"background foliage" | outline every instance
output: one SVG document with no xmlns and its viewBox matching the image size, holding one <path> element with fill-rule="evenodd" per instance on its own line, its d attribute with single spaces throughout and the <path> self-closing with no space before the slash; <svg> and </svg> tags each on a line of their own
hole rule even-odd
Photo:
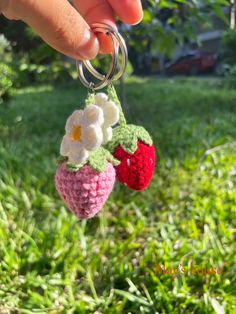
<svg viewBox="0 0 236 314">
<path fill-rule="evenodd" d="M 130 41 L 134 47 L 139 50 L 139 52 L 151 45 L 152 51 L 159 52 L 162 54 L 171 55 L 176 44 L 183 44 L 188 41 L 197 41 L 196 32 L 196 26 L 200 24 L 202 29 L 211 27 L 211 21 L 208 15 L 213 13 L 227 24 L 228 24 L 228 20 L 223 8 L 229 6 L 229 2 L 226 0 L 211 1 L 207 0 L 199 1 L 189 0 L 191 1 L 176 0 L 178 1 L 165 0 L 159 1 L 151 0 L 146 2 L 144 13 L 144 18 L 141 24 L 134 28 L 134 33 L 137 37 Z"/>
<path fill-rule="evenodd" d="M 211 16 L 213 14 L 223 21 L 227 26 L 228 24 L 227 10 L 225 10 L 229 5 L 229 1 L 225 0 L 219 0 L 215 1 L 207 0 L 202 0 L 198 1 L 192 0 L 188 1 L 180 0 L 175 1 L 169 0 L 164 0 L 158 1 L 154 0 L 144 1 L 144 17 L 142 23 L 133 28 L 132 28 L 129 42 L 131 50 L 130 54 L 133 62 L 133 66 L 137 74 L 141 70 L 140 65 L 141 61 L 140 58 L 146 58 L 147 68 L 149 65 L 148 56 L 150 60 L 154 56 L 162 56 L 166 59 L 171 58 L 173 52 L 176 45 L 182 45 L 188 42 L 194 42 L 200 45 L 197 39 L 197 29 L 201 28 L 203 30 L 211 29 L 212 23 Z"/>
<path fill-rule="evenodd" d="M 225 62 L 229 64 L 230 65 L 235 65 L 236 63 L 236 54 L 234 53 L 236 50 L 236 29 L 232 30 L 228 30 L 227 32 L 225 32 L 222 42 L 222 52 Z"/>
<path fill-rule="evenodd" d="M 11 93 L 11 90 L 16 80 L 16 74 L 11 66 L 12 59 L 11 50 L 9 43 L 5 38 L 5 37 L 0 35 L 0 105 L 2 104 L 4 100 L 7 101 Z"/>
<path fill-rule="evenodd" d="M 157 60 L 160 56 L 165 56 L 165 58 L 170 58 L 176 44 L 182 44 L 190 41 L 197 42 L 196 30 L 198 24 L 204 29 L 211 28 L 211 19 L 208 17 L 213 13 L 227 24 L 228 18 L 225 12 L 225 8 L 229 6 L 229 0 L 216 0 L 218 1 L 204 0 L 199 1 L 191 0 L 189 1 L 181 0 L 174 1 L 170 0 L 148 0 L 143 2 L 144 8 L 144 15 L 143 22 L 131 29 L 126 27 L 122 28 L 129 44 L 129 56 L 132 66 L 136 73 L 140 73 L 141 69 L 141 64 L 146 63 L 146 75 L 148 71 L 150 59 L 153 55 Z M 2 17 L 0 20 L 0 26 L 1 32 L 6 38 L 9 44 L 7 53 L 11 49 L 12 57 L 12 61 L 7 63 L 14 71 L 18 73 L 17 84 L 23 86 L 31 83 L 61 82 L 76 78 L 76 73 L 73 61 L 60 55 L 46 44 L 28 27 L 24 24 L 18 21 L 8 21 Z M 105 69 L 104 59 L 96 61 L 96 66 L 100 69 Z M 1 62 L 5 62 L 3 57 Z"/>
</svg>

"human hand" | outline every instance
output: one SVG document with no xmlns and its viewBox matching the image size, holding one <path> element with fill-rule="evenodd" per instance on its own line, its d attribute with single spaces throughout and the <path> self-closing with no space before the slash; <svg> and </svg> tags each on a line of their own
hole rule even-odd
<svg viewBox="0 0 236 314">
<path fill-rule="evenodd" d="M 9 19 L 18 19 L 23 21 L 33 28 L 40 36 L 44 41 L 57 50 L 73 58 L 82 60 L 94 58 L 98 52 L 107 53 L 112 51 L 111 42 L 110 38 L 106 35 L 101 33 L 94 34 L 89 25 L 101 22 L 106 23 L 114 27 L 116 14 L 122 22 L 133 25 L 139 22 L 142 18 L 142 9 L 141 0 L 73 0 L 73 7 L 68 0 L 0 0 L 0 11 Z"/>
</svg>

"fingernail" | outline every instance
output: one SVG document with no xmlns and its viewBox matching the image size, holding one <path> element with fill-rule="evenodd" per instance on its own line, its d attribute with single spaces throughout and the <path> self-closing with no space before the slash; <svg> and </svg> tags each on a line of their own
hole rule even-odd
<svg viewBox="0 0 236 314">
<path fill-rule="evenodd" d="M 83 40 L 79 43 L 77 53 L 78 51 L 79 56 L 80 56 L 84 59 L 90 59 L 94 58 L 97 54 L 99 49 L 99 45 L 97 37 L 93 34 L 91 30 L 87 29 L 86 29 L 84 33 Z"/>
<path fill-rule="evenodd" d="M 88 44 L 86 43 L 90 40 L 91 36 L 91 33 L 89 29 L 85 28 L 83 35 L 83 39 L 80 41 L 79 46 L 80 47 L 86 44 Z"/>
</svg>

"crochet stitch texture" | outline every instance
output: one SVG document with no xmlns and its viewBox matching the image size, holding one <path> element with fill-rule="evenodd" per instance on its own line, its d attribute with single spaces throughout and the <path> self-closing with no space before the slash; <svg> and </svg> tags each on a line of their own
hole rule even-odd
<svg viewBox="0 0 236 314">
<path fill-rule="evenodd" d="M 132 154 L 129 153 L 124 150 L 121 145 L 117 146 L 113 154 L 116 159 L 120 160 L 120 164 L 116 168 L 116 175 L 118 180 L 125 185 L 132 189 L 137 190 L 142 190 L 146 189 L 152 177 L 155 166 L 155 152 L 154 145 L 149 146 L 140 141 L 137 142 L 137 147 L 136 151 Z"/>
<path fill-rule="evenodd" d="M 115 180 L 115 169 L 111 163 L 107 162 L 105 172 L 98 172 L 88 165 L 83 166 L 80 170 L 76 172 L 72 172 L 68 171 L 66 165 L 66 161 L 58 167 L 56 174 L 55 179 L 56 188 L 61 197 L 66 204 L 77 217 L 83 219 L 91 218 L 97 214 L 101 209 L 108 197 L 113 188 Z"/>
</svg>

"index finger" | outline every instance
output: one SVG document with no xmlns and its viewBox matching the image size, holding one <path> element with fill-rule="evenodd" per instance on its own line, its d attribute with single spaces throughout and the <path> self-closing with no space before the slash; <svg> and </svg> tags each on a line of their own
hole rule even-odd
<svg viewBox="0 0 236 314">
<path fill-rule="evenodd" d="M 118 15 L 119 18 L 124 22 L 130 24 L 135 24 L 139 22 L 143 15 L 141 1 L 139 0 L 89 0 L 85 1 L 77 0 L 73 0 L 74 5 L 90 26 L 91 24 L 98 23 L 105 23 L 115 27 L 115 22 L 114 15 Z M 96 33 L 96 35 L 99 40 L 101 53 L 109 53 L 113 51 L 113 47 L 112 43 L 110 39 L 107 35 L 100 33 Z"/>
<path fill-rule="evenodd" d="M 113 9 L 115 13 L 121 21 L 127 24 L 133 25 L 138 23 L 142 20 L 143 16 L 143 12 L 142 7 L 141 0 L 121 0 L 119 1 L 115 0 L 107 0 Z"/>
<path fill-rule="evenodd" d="M 38 1 L 30 0 L 11 0 L 3 13 L 7 17 L 21 19 L 33 28 L 40 36 L 44 41 L 57 50 L 75 59 L 91 59 L 95 57 L 98 52 L 99 46 L 98 40 L 88 25 L 76 9 L 66 0 L 42 0 Z"/>
</svg>

